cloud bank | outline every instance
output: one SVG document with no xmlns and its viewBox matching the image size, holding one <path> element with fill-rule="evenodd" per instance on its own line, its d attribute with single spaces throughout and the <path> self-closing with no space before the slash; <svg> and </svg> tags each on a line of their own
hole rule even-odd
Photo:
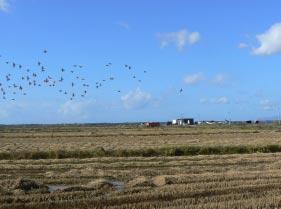
<svg viewBox="0 0 281 209">
<path fill-rule="evenodd" d="M 205 79 L 203 73 L 195 73 L 197 74 L 193 74 L 185 76 L 184 81 L 185 84 L 190 85 L 194 85 L 204 80 Z"/>
<path fill-rule="evenodd" d="M 228 77 L 226 75 L 222 74 L 217 74 L 212 81 L 214 84 L 219 85 L 224 85 L 228 83 Z"/>
<path fill-rule="evenodd" d="M 256 55 L 270 55 L 274 54 L 279 53 L 281 52 L 281 23 L 277 23 L 277 24 L 272 25 L 267 31 L 262 34 L 257 35 L 256 37 L 259 43 L 259 47 L 255 48 L 253 48 L 252 52 Z"/>
<path fill-rule="evenodd" d="M 0 11 L 2 11 L 6 12 L 8 10 L 9 6 L 9 4 L 7 0 L 0 0 Z"/>
<path fill-rule="evenodd" d="M 136 90 L 132 91 L 125 95 L 121 97 L 121 100 L 123 104 L 126 109 L 141 109 L 145 107 L 147 105 L 152 101 L 152 97 L 151 94 L 143 91 L 138 88 Z"/>
<path fill-rule="evenodd" d="M 230 99 L 226 96 L 221 96 L 221 97 L 209 99 L 205 98 L 200 98 L 199 102 L 201 103 L 199 104 L 223 104 L 221 105 L 225 104 L 229 104 L 230 103 Z"/>
<path fill-rule="evenodd" d="M 190 32 L 186 29 L 182 29 L 182 30 L 174 32 L 162 33 L 160 33 L 157 35 L 160 41 L 160 44 L 162 48 L 164 48 L 171 45 L 175 46 L 179 51 L 182 51 L 186 46 L 187 45 L 192 45 L 196 43 L 200 40 L 200 33 L 198 32 Z"/>
<path fill-rule="evenodd" d="M 67 101 L 61 105 L 58 110 L 58 114 L 59 113 L 65 117 L 73 117 L 82 118 L 84 119 L 89 117 L 89 112 L 94 105 L 96 103 L 93 101 Z"/>
</svg>

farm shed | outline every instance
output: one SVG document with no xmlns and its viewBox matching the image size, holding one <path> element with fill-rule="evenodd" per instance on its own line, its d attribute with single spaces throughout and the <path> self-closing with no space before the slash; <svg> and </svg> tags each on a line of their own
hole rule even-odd
<svg viewBox="0 0 281 209">
<path fill-rule="evenodd" d="M 180 119 L 177 119 L 177 125 L 181 126 L 182 125 L 194 125 L 194 119 L 192 118 L 184 118 Z"/>
<path fill-rule="evenodd" d="M 146 121 L 145 126 L 150 127 L 159 127 L 160 125 L 160 123 L 158 122 L 147 122 Z"/>
<path fill-rule="evenodd" d="M 177 125 L 177 120 L 175 119 L 173 120 L 172 121 L 172 125 Z"/>
</svg>

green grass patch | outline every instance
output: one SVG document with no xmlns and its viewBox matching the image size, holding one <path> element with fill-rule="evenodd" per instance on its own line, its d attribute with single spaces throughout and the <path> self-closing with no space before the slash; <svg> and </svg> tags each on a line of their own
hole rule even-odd
<svg viewBox="0 0 281 209">
<path fill-rule="evenodd" d="M 6 160 L 29 159 L 52 159 L 81 158 L 106 157 L 143 157 L 166 156 L 185 156 L 208 155 L 213 155 L 236 154 L 266 153 L 274 153 L 281 152 L 281 145 L 269 145 L 259 146 L 242 145 L 238 146 L 195 146 L 158 148 L 154 148 L 134 150 L 106 150 L 102 148 L 98 148 L 93 150 L 75 150 L 71 151 L 61 150 L 41 151 L 21 152 L 4 152 L 0 153 L 0 160 Z"/>
</svg>

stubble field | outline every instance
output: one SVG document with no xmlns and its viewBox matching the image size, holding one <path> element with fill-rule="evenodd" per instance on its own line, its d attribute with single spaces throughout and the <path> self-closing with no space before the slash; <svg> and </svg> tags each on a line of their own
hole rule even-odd
<svg viewBox="0 0 281 209">
<path fill-rule="evenodd" d="M 280 150 L 281 140 L 281 134 L 279 126 L 255 125 L 246 126 L 209 126 L 148 128 L 135 126 L 84 126 L 4 127 L 0 128 L 0 208 L 93 208 L 122 208 L 126 209 L 137 208 L 192 208 L 196 209 L 203 208 L 281 208 L 281 154 Z"/>
</svg>

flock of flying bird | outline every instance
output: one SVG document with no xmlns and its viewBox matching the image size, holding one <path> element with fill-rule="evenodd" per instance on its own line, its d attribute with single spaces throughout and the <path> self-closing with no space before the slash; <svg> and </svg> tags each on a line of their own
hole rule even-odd
<svg viewBox="0 0 281 209">
<path fill-rule="evenodd" d="M 0 99 L 5 100 L 10 100 L 15 101 L 18 95 L 26 96 L 28 94 L 28 90 L 32 87 L 35 88 L 45 87 L 54 88 L 59 94 L 63 95 L 72 101 L 76 98 L 84 98 L 88 94 L 90 86 L 85 77 L 82 77 L 80 73 L 84 68 L 84 66 L 79 64 L 75 64 L 68 68 L 61 67 L 56 73 L 58 75 L 53 75 L 54 71 L 49 71 L 48 67 L 41 61 L 37 61 L 36 66 L 31 68 L 25 66 L 21 64 L 9 60 L 5 60 L 1 54 L 0 57 L 0 64 L 4 64 L 8 71 L 8 72 L 0 70 Z M 110 74 L 107 78 L 97 81 L 93 85 L 94 88 L 98 89 L 105 85 L 105 82 L 112 81 L 116 79 L 111 73 L 112 63 L 108 62 L 105 66 L 105 70 L 107 70 Z M 134 74 L 132 65 L 124 64 L 124 69 L 132 72 L 131 78 L 140 83 L 143 81 Z M 49 51 L 45 49 L 42 52 L 43 56 L 47 56 Z M 142 73 L 146 74 L 147 72 L 145 69 Z M 183 89 L 180 89 L 179 93 L 182 93 Z M 122 90 L 115 90 L 120 93 Z"/>
<path fill-rule="evenodd" d="M 40 61 L 36 62 L 36 67 L 30 68 L 12 61 L 4 60 L 4 56 L 0 55 L 0 62 L 3 62 L 9 70 L 5 75 L 1 69 L 0 74 L 0 97 L 3 100 L 10 100 L 15 101 L 16 95 L 27 95 L 27 90 L 33 87 L 52 87 L 63 86 L 59 84 L 61 84 L 65 81 L 64 77 L 70 77 L 65 75 L 67 73 L 66 69 L 62 68 L 60 70 L 60 75 L 58 79 L 57 76 L 52 76 L 47 67 Z M 68 96 L 72 100 L 78 96 L 85 97 L 88 92 L 89 85 L 86 81 L 86 79 L 76 75 L 75 80 L 71 80 L 70 84 L 73 89 L 59 89 L 58 91 L 62 94 Z M 73 65 L 69 73 L 74 74 L 79 69 L 84 67 L 81 65 Z M 82 92 L 75 92 L 74 86 L 77 84 L 81 85 L 84 87 Z M 44 55 L 48 55 L 48 51 L 46 49 L 42 51 Z"/>
</svg>

